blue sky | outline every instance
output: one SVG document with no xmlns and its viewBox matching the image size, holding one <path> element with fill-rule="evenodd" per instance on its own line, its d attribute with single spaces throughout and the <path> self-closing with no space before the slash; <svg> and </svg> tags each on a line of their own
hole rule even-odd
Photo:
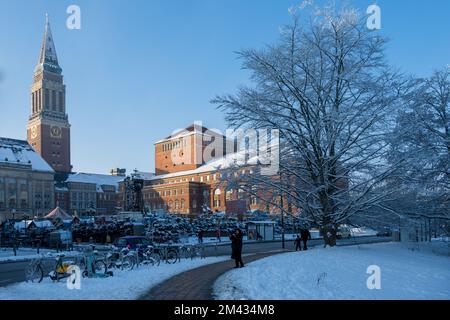
<svg viewBox="0 0 450 320">
<path fill-rule="evenodd" d="M 216 94 L 231 93 L 247 81 L 247 73 L 242 70 L 234 52 L 244 48 L 259 48 L 278 39 L 279 27 L 290 22 L 288 8 L 301 2 L 293 0 L 145 0 L 141 1 L 97 0 L 9 0 L 0 0 L 0 136 L 22 139 L 26 139 L 26 125 L 30 107 L 29 88 L 32 81 L 32 73 L 37 60 L 44 27 L 44 14 L 48 12 L 60 64 L 63 69 L 67 93 L 67 107 L 72 129 L 72 162 L 75 171 L 106 173 L 113 167 L 154 171 L 153 143 L 167 135 L 177 128 L 183 127 L 196 120 L 202 120 L 207 127 L 222 129 L 226 127 L 222 115 L 209 101 Z M 377 2 L 382 11 L 382 33 L 390 38 L 387 50 L 389 62 L 406 72 L 425 77 L 434 69 L 450 64 L 450 0 L 419 1 L 387 0 Z M 68 30 L 65 25 L 67 17 L 66 9 L 71 3 L 81 7 L 81 30 Z M 375 1 L 356 0 L 346 2 L 364 11 Z"/>
</svg>

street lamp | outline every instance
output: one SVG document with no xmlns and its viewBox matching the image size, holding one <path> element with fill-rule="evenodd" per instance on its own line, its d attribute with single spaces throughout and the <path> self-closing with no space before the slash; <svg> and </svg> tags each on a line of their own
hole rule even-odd
<svg viewBox="0 0 450 320">
<path fill-rule="evenodd" d="M 284 216 L 284 206 L 283 201 L 282 184 L 283 186 L 282 177 L 282 171 L 280 167 L 278 169 L 279 171 L 280 187 L 280 200 L 281 218 L 282 238 L 282 249 L 285 249 L 285 235 Z M 280 143 L 278 140 L 278 158 L 279 164 L 281 161 L 281 156 Z"/>
<path fill-rule="evenodd" d="M 281 192 L 280 196 L 280 200 L 281 214 L 281 219 L 282 237 L 282 249 L 285 249 L 285 234 L 284 217 L 284 213 L 283 200 L 283 196 Z M 280 173 L 280 177 L 281 179 L 281 175 Z"/>
</svg>

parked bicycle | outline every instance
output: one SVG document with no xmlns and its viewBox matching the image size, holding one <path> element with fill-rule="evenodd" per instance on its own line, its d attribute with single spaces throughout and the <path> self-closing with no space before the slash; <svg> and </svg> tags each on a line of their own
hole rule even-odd
<svg viewBox="0 0 450 320">
<path fill-rule="evenodd" d="M 138 264 L 157 266 L 159 266 L 160 265 L 161 257 L 159 253 L 157 253 L 157 252 L 153 246 L 148 246 L 145 248 L 140 248 L 136 251 Z"/>
<path fill-rule="evenodd" d="M 78 267 L 74 261 L 65 261 L 62 259 L 66 256 L 63 254 L 58 254 L 56 257 L 56 264 L 48 274 L 50 278 L 54 281 L 58 281 L 64 278 L 66 278 L 72 275 L 74 271 L 74 267 Z M 43 280 L 45 267 L 44 266 L 44 257 L 42 256 L 41 258 L 35 259 L 30 262 L 30 264 L 25 271 L 26 275 L 26 280 L 30 282 L 35 282 L 39 283 Z"/>
<path fill-rule="evenodd" d="M 196 258 L 203 258 L 205 257 L 204 250 L 204 246 L 203 244 L 200 244 L 196 245 L 183 245 L 178 248 L 179 257 L 179 261 L 182 258 L 186 259 L 190 259 L 192 260 Z"/>
<path fill-rule="evenodd" d="M 99 256 L 97 251 L 93 250 L 89 250 L 89 251 L 85 253 L 81 259 L 80 258 L 77 264 L 79 265 L 82 272 L 82 276 L 91 278 L 92 277 L 103 277 L 112 276 L 112 272 L 108 272 L 108 268 L 104 258 Z"/>
<path fill-rule="evenodd" d="M 137 262 L 134 252 L 133 252 L 127 248 L 123 248 L 121 249 L 114 247 L 112 251 L 107 253 L 104 261 L 108 269 L 132 270 Z"/>
<path fill-rule="evenodd" d="M 180 260 L 179 259 L 178 249 L 173 246 L 167 245 L 160 245 L 155 249 L 156 251 L 159 255 L 161 260 L 165 261 L 168 264 L 173 264 Z"/>
</svg>

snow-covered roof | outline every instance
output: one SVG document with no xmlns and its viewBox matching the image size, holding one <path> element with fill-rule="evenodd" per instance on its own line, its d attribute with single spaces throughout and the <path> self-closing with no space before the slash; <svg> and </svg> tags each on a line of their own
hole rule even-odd
<svg viewBox="0 0 450 320">
<path fill-rule="evenodd" d="M 15 222 L 14 225 L 14 229 L 19 230 L 21 230 L 29 227 L 30 224 L 33 223 L 39 228 L 49 228 L 53 227 L 53 224 L 50 222 L 52 221 L 44 220 L 37 221 L 29 220 L 21 220 L 23 221 Z"/>
<path fill-rule="evenodd" d="M 155 175 L 155 173 L 147 172 L 135 171 L 132 175 L 138 178 L 140 178 L 144 180 L 151 180 Z"/>
<path fill-rule="evenodd" d="M 157 144 L 175 139 L 177 139 L 195 134 L 206 135 L 207 135 L 207 131 L 208 132 L 214 133 L 214 135 L 222 135 L 221 132 L 216 129 L 209 129 L 199 124 L 195 123 L 193 123 L 193 124 L 183 129 L 179 129 L 174 131 L 171 135 L 165 138 L 155 142 L 155 144 Z"/>
<path fill-rule="evenodd" d="M 234 153 L 218 158 L 214 159 L 195 169 L 154 176 L 150 180 L 155 180 L 169 178 L 179 177 L 189 175 L 202 173 L 209 172 L 226 169 L 232 166 L 237 163 L 244 163 L 245 158 L 245 154 L 241 153 Z M 257 164 L 257 157 L 253 157 L 245 162 L 248 165 L 253 165 Z"/>
<path fill-rule="evenodd" d="M 70 174 L 65 182 L 86 183 L 95 184 L 98 192 L 103 192 L 101 186 L 105 185 L 114 186 L 117 190 L 119 182 L 123 181 L 125 177 L 124 176 L 106 175 L 102 174 L 84 173 L 80 172 L 78 173 Z"/>
<path fill-rule="evenodd" d="M 39 154 L 34 151 L 27 141 L 0 137 L 0 164 L 7 164 L 22 165 L 23 167 L 27 167 L 34 171 L 55 172 L 50 166 Z"/>
</svg>

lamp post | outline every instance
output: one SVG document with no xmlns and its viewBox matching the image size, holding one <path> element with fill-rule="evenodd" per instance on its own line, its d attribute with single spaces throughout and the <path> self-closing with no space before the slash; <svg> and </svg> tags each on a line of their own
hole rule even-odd
<svg viewBox="0 0 450 320">
<path fill-rule="evenodd" d="M 283 196 L 281 192 L 280 196 L 280 200 L 281 214 L 281 220 L 282 238 L 282 249 L 285 249 L 285 230 L 284 221 Z M 281 175 L 280 173 L 280 177 L 281 179 Z"/>
<path fill-rule="evenodd" d="M 286 249 L 286 243 L 284 233 L 284 211 L 283 196 L 283 192 L 281 189 L 280 194 L 280 199 L 281 219 L 281 248 Z M 284 186 L 283 185 L 283 179 L 281 171 L 280 161 L 281 157 L 280 138 L 278 138 L 278 169 L 280 173 L 279 175 L 280 177 L 280 187 Z"/>
</svg>

